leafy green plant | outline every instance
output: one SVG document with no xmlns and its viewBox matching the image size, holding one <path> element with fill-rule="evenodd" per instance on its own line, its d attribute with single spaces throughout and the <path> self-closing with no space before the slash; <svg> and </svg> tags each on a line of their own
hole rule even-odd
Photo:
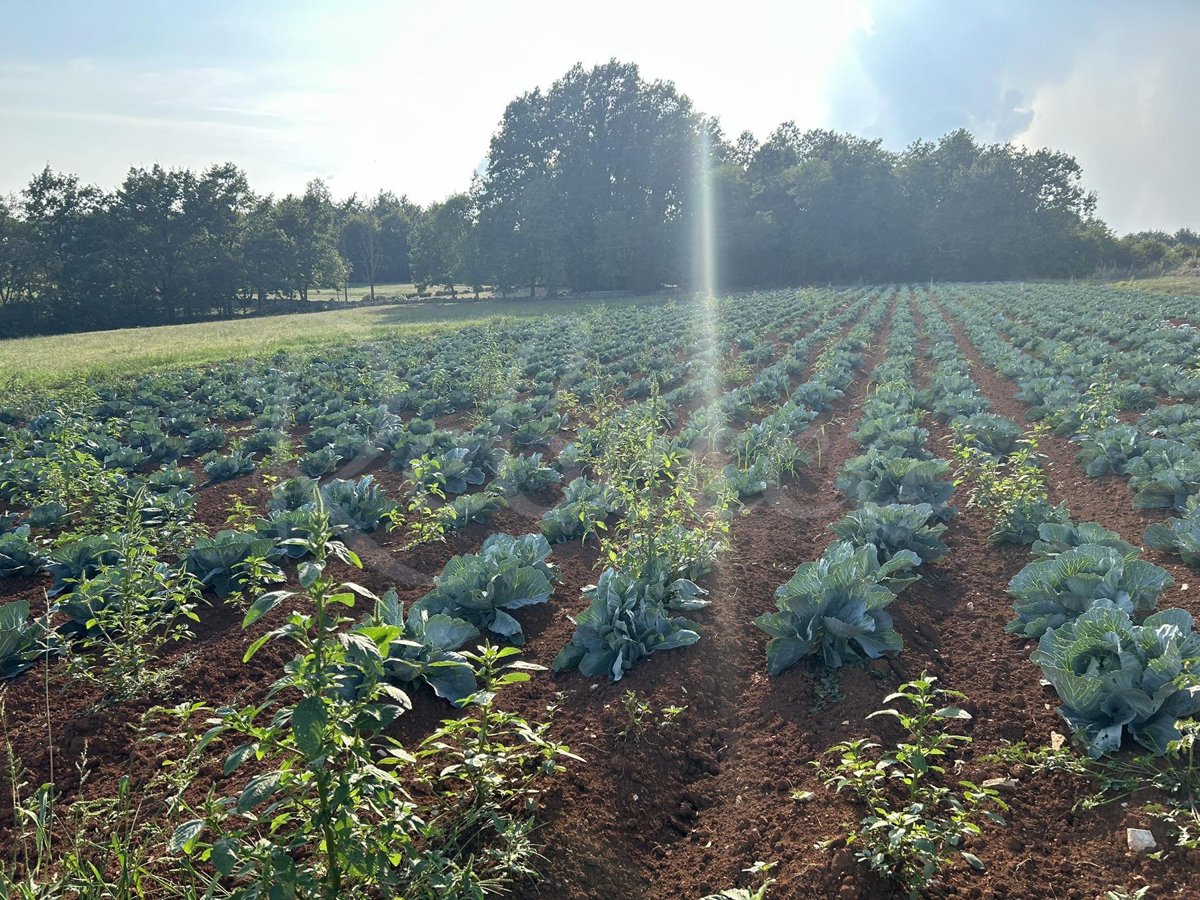
<svg viewBox="0 0 1200 900">
<path fill-rule="evenodd" d="M 1192 615 L 1179 609 L 1165 610 L 1147 617 L 1141 626 L 1133 624 L 1126 609 L 1108 600 L 1101 600 L 1073 620 L 1044 633 L 1032 658 L 1063 702 L 1058 709 L 1092 758 L 1118 750 L 1126 733 L 1155 754 L 1166 753 L 1169 743 L 1180 738 L 1177 721 L 1200 711 L 1200 687 L 1193 674 L 1200 663 L 1200 637 L 1194 633 Z"/>
<path fill-rule="evenodd" d="M 487 631 L 520 645 L 525 641 L 520 624 L 509 612 L 524 606 L 547 602 L 552 592 L 556 573 L 553 565 L 546 561 L 551 551 L 548 542 L 541 535 L 527 535 L 517 538 L 498 533 L 487 537 L 479 553 L 452 557 L 434 581 L 435 589 L 415 603 L 412 610 L 419 615 L 443 614 L 466 620 L 481 631 Z"/>
<path fill-rule="evenodd" d="M 564 490 L 562 503 L 543 514 L 541 525 L 542 534 L 552 543 L 560 543 L 576 539 L 586 540 L 591 534 L 604 529 L 604 519 L 620 509 L 621 503 L 615 492 L 605 485 L 592 482 L 581 476 L 572 480 Z"/>
<path fill-rule="evenodd" d="M 52 633 L 41 620 L 31 618 L 28 600 L 19 600 L 0 605 L 0 681 L 8 680 L 30 668 L 37 660 L 58 652 L 60 648 Z"/>
<path fill-rule="evenodd" d="M 1185 564 L 1195 567 L 1200 566 L 1200 503 L 1192 502 L 1189 506 L 1189 511 L 1184 518 L 1170 518 L 1164 523 L 1154 523 L 1147 527 L 1143 538 L 1147 547 L 1157 550 L 1173 552 L 1179 555 Z"/>
<path fill-rule="evenodd" d="M 903 549 L 916 553 L 922 563 L 935 562 L 946 556 L 950 549 L 939 539 L 948 527 L 944 524 L 929 524 L 934 518 L 934 509 L 928 504 L 891 504 L 882 506 L 874 503 L 867 503 L 833 525 L 831 529 L 840 540 L 859 546 L 870 544 L 876 546 L 881 562 L 886 562 Z"/>
<path fill-rule="evenodd" d="M 398 508 L 396 503 L 385 497 L 372 475 L 364 475 L 356 481 L 336 479 L 320 488 L 322 500 L 334 525 L 347 526 L 361 532 L 371 532 L 390 519 Z"/>
<path fill-rule="evenodd" d="M 198 579 L 201 584 L 212 589 L 219 597 L 226 598 L 253 588 L 252 576 L 259 564 L 276 554 L 276 544 L 272 538 L 258 536 L 251 532 L 221 530 L 213 538 L 201 537 L 185 556 L 185 565 L 188 572 Z"/>
<path fill-rule="evenodd" d="M 269 555 L 277 555 L 296 560 L 303 558 L 316 528 L 320 514 L 314 505 L 290 510 L 279 510 L 270 512 L 266 518 L 256 518 L 252 523 L 254 534 L 263 539 L 271 539 L 274 548 Z M 340 529 L 334 528 L 335 533 Z"/>
<path fill-rule="evenodd" d="M 1102 429 L 1077 435 L 1071 439 L 1080 445 L 1078 456 L 1080 464 L 1084 466 L 1086 474 L 1093 477 L 1109 474 L 1124 475 L 1128 473 L 1130 463 L 1141 455 L 1143 447 L 1143 438 L 1139 428 L 1130 425 L 1114 424 Z"/>
<path fill-rule="evenodd" d="M 54 612 L 69 619 L 65 630 L 75 638 L 72 649 L 84 651 L 86 655 L 72 654 L 70 670 L 75 677 L 101 685 L 115 700 L 141 696 L 170 675 L 155 668 L 164 646 L 191 638 L 190 624 L 200 621 L 194 610 L 200 595 L 199 584 L 187 571 L 173 568 L 159 561 L 157 551 L 146 532 L 132 522 L 122 542 L 120 559 L 79 582 L 69 594 L 55 604 Z"/>
<path fill-rule="evenodd" d="M 299 652 L 261 704 L 211 711 L 197 751 L 219 744 L 234 745 L 225 757 L 224 774 L 231 779 L 251 760 L 259 763 L 238 792 L 223 798 L 213 793 L 196 809 L 181 796 L 172 847 L 185 867 L 221 893 L 231 889 L 242 898 L 355 896 L 367 892 L 432 900 L 441 896 L 478 897 L 532 871 L 528 810 L 539 780 L 560 770 L 570 751 L 548 739 L 546 729 L 495 707 L 496 692 L 527 677 L 531 665 L 507 660 L 516 651 L 486 647 L 466 657 L 477 673 L 481 689 L 469 697 L 473 712 L 442 724 L 415 754 L 381 732 L 410 706 L 407 695 L 384 680 L 385 653 L 393 629 L 384 627 L 377 643 L 361 631 L 348 641 L 341 632 L 350 622 L 338 609 L 353 606 L 356 594 L 374 598 L 353 584 L 337 585 L 325 572 L 331 556 L 357 567 L 359 558 L 335 540 L 325 517 L 298 572 L 307 612 L 293 611 L 281 626 L 257 638 L 246 652 L 247 661 L 270 640 L 288 640 Z M 259 597 L 244 616 L 247 629 L 295 595 L 280 590 Z M 409 789 L 423 783 L 425 800 L 417 803 Z M 355 690 L 342 690 L 353 671 Z M 180 714 L 190 718 L 198 710 L 191 706 Z"/>
<path fill-rule="evenodd" d="M 214 453 L 203 458 L 203 470 L 208 477 L 209 483 L 216 483 L 231 480 L 255 471 L 256 465 L 253 457 L 238 449 L 227 455 L 222 455 Z"/>
<path fill-rule="evenodd" d="M 472 494 L 467 494 L 455 498 L 446 505 L 446 528 L 450 530 L 463 528 L 473 523 L 484 522 L 495 512 L 505 507 L 507 503 L 504 496 L 489 489 Z"/>
<path fill-rule="evenodd" d="M 18 528 L 0 535 L 0 578 L 12 578 L 33 575 L 41 570 L 45 562 L 41 550 L 29 539 L 30 525 L 23 525 Z"/>
<path fill-rule="evenodd" d="M 352 634 L 361 635 L 381 650 L 383 661 L 383 680 L 402 688 L 417 682 L 427 683 L 438 696 L 461 707 L 477 690 L 474 668 L 466 658 L 457 652 L 469 640 L 479 636 L 479 630 L 469 622 L 443 614 L 428 615 L 413 608 L 406 619 L 403 606 L 393 588 L 377 602 L 374 614 L 352 629 Z M 362 650 L 358 642 L 352 641 L 346 646 L 351 666 L 341 688 L 343 692 L 360 689 L 365 682 L 361 674 L 365 660 L 361 659 Z"/>
<path fill-rule="evenodd" d="M 993 457 L 1000 458 L 1010 455 L 1018 450 L 1024 442 L 1024 434 L 1019 425 L 1011 420 L 997 415 L 986 413 L 979 413 L 954 420 L 951 425 L 956 443 L 972 447 Z"/>
<path fill-rule="evenodd" d="M 919 460 L 871 449 L 866 453 L 849 459 L 843 466 L 835 486 L 858 504 L 872 502 L 880 505 L 897 504 L 927 504 L 933 509 L 935 520 L 947 521 L 954 516 L 954 510 L 946 504 L 956 487 L 949 477 L 949 464 L 944 460 Z"/>
<path fill-rule="evenodd" d="M 741 500 L 760 495 L 766 491 L 770 483 L 766 465 L 760 460 L 755 462 L 745 469 L 740 469 L 736 465 L 730 464 L 725 466 L 723 474 L 727 485 Z"/>
<path fill-rule="evenodd" d="M 339 452 L 330 444 L 302 455 L 297 462 L 297 468 L 301 475 L 313 479 L 317 479 L 336 471 L 343 458 Z"/>
<path fill-rule="evenodd" d="M 997 458 L 973 445 L 956 441 L 951 449 L 957 466 L 955 484 L 969 486 L 968 505 L 982 509 L 995 523 L 990 539 L 995 543 L 1031 544 L 1038 536 L 1038 529 L 1047 522 L 1065 523 L 1070 520 L 1064 504 L 1054 508 L 1049 502 L 1045 476 L 1041 468 L 1038 447 L 1040 432 L 1036 429 L 1023 438 L 1019 449 L 1002 458 Z"/>
<path fill-rule="evenodd" d="M 593 590 L 590 604 L 574 621 L 576 628 L 571 640 L 556 657 L 552 665 L 554 672 L 577 669 L 587 677 L 607 676 L 617 682 L 639 661 L 652 653 L 687 646 L 699 640 L 700 635 L 696 625 L 683 617 L 669 617 L 665 606 L 654 596 L 654 587 L 645 581 L 608 567 L 602 572 Z"/>
<path fill-rule="evenodd" d="M 550 486 L 561 482 L 562 474 L 554 468 L 543 464 L 542 455 L 539 451 L 528 455 L 519 454 L 506 456 L 500 464 L 495 483 L 506 491 L 513 492 L 523 491 L 534 493 L 544 490 Z"/>
<path fill-rule="evenodd" d="M 644 700 L 633 690 L 626 690 L 621 699 L 621 708 L 625 718 L 623 726 L 617 733 L 618 739 L 639 742 L 652 727 L 659 731 L 674 726 L 687 707 L 673 706 L 663 707 L 657 715 L 650 704 Z"/>
<path fill-rule="evenodd" d="M 897 577 L 897 573 L 920 564 L 920 559 L 913 551 L 901 550 L 883 565 L 873 544 L 856 547 L 844 541 L 832 545 L 817 561 L 800 564 L 792 578 L 778 588 L 775 595 L 778 611 L 760 615 L 754 625 L 772 637 L 767 646 L 768 673 L 776 676 L 806 656 L 819 654 L 824 665 L 834 668 L 853 662 L 898 654 L 904 645 L 885 608 L 894 600 L 897 592 L 920 576 Z"/>
<path fill-rule="evenodd" d="M 777 864 L 772 862 L 756 861 L 753 865 L 743 870 L 744 873 L 758 879 L 757 887 L 736 887 L 724 889 L 718 893 L 705 896 L 701 900 L 766 900 L 770 888 L 775 882 L 774 878 L 767 877 L 767 873 Z"/>
<path fill-rule="evenodd" d="M 55 579 L 48 594 L 52 597 L 72 588 L 82 580 L 99 572 L 102 567 L 116 565 L 121 559 L 123 539 L 119 534 L 107 535 L 91 535 L 61 541 L 46 557 L 46 569 Z"/>
<path fill-rule="evenodd" d="M 921 678 L 905 683 L 883 701 L 892 705 L 868 715 L 894 717 L 905 736 L 893 749 L 861 738 L 840 743 L 825 751 L 836 763 L 816 763 L 827 786 L 854 796 L 869 811 L 846 839 L 860 861 L 893 882 L 913 900 L 934 883 L 950 858 L 959 857 L 979 871 L 984 863 L 964 848 L 965 841 L 981 833 L 980 821 L 1006 824 L 998 811 L 1007 808 L 994 789 L 982 788 L 966 780 L 947 786 L 947 769 L 956 748 L 971 743 L 971 737 L 950 732 L 950 724 L 972 718 L 955 702 L 965 699 L 961 693 L 937 687 L 937 679 L 924 673 Z"/>
<path fill-rule="evenodd" d="M 1038 528 L 1039 539 L 1032 544 L 1031 553 L 1035 558 L 1044 559 L 1058 556 L 1072 548 L 1087 544 L 1110 547 L 1126 558 L 1135 558 L 1141 554 L 1137 548 L 1122 540 L 1118 534 L 1096 523 L 1077 523 L 1069 522 L 1064 523 L 1048 522 Z"/>
<path fill-rule="evenodd" d="M 1008 632 L 1039 638 L 1049 629 L 1055 629 L 1091 608 L 1096 603 L 1107 600 L 1127 614 L 1153 609 L 1161 592 L 1175 581 L 1166 571 L 1148 562 L 1129 558 L 1113 547 L 1086 544 L 1069 549 L 1054 557 L 1030 562 L 1009 582 L 1009 593 L 1015 597 L 1014 606 L 1017 618 L 1005 627 Z"/>
</svg>

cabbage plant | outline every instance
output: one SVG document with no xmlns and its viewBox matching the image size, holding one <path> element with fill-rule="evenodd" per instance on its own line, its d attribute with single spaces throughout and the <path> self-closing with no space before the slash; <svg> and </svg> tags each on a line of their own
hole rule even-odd
<svg viewBox="0 0 1200 900">
<path fill-rule="evenodd" d="M 7 533 L 0 534 L 0 578 L 9 578 L 33 575 L 40 571 L 44 562 L 40 549 L 29 539 L 30 525 L 23 525 Z"/>
<path fill-rule="evenodd" d="M 46 568 L 55 579 L 48 596 L 54 596 L 72 587 L 82 580 L 96 574 L 104 567 L 117 565 L 122 557 L 124 543 L 120 535 L 90 535 L 62 542 L 49 553 L 46 559 Z"/>
<path fill-rule="evenodd" d="M 209 483 L 217 483 L 234 479 L 252 472 L 257 468 L 253 457 L 245 453 L 240 448 L 227 455 L 222 455 L 215 452 L 204 457 L 203 462 L 203 470 L 208 477 Z"/>
<path fill-rule="evenodd" d="M 1019 449 L 1024 439 L 1024 433 L 1017 423 L 1002 416 L 988 413 L 978 413 L 956 419 L 952 424 L 952 428 L 957 438 L 964 444 L 974 447 L 991 456 L 998 458 L 1006 457 Z"/>
<path fill-rule="evenodd" d="M 930 504 L 937 520 L 947 521 L 954 516 L 954 510 L 946 504 L 954 490 L 949 463 L 942 459 L 920 460 L 899 456 L 896 451 L 885 453 L 873 449 L 846 461 L 836 482 L 836 487 L 859 504 L 872 502 L 883 505 L 894 503 L 905 504 Z"/>
<path fill-rule="evenodd" d="M 871 544 L 877 549 L 880 561 L 886 562 L 902 550 L 914 551 L 922 563 L 935 562 L 948 554 L 949 548 L 939 539 L 948 527 L 944 524 L 928 524 L 933 518 L 933 508 L 927 503 L 909 505 L 897 504 L 880 505 L 868 502 L 833 525 L 831 529 L 840 539 L 856 546 Z"/>
<path fill-rule="evenodd" d="M 243 590 L 253 560 L 265 560 L 278 554 L 275 539 L 271 537 L 261 537 L 251 532 L 223 530 L 211 538 L 201 537 L 185 556 L 185 568 L 204 585 L 214 590 L 219 597 L 228 597 Z"/>
<path fill-rule="evenodd" d="M 1035 638 L 1077 617 L 1099 601 L 1110 601 L 1118 608 L 1129 614 L 1153 609 L 1161 592 L 1175 581 L 1168 572 L 1146 561 L 1128 558 L 1115 548 L 1101 545 L 1086 544 L 1069 549 L 1054 557 L 1030 562 L 1010 581 L 1008 591 L 1016 598 L 1013 605 L 1018 617 L 1006 626 L 1007 631 Z"/>
<path fill-rule="evenodd" d="M 699 640 L 700 634 L 696 625 L 683 617 L 671 617 L 662 603 L 655 598 L 653 584 L 608 567 L 601 575 L 596 585 L 588 589 L 592 599 L 588 607 L 575 619 L 576 629 L 571 640 L 551 663 L 554 671 L 577 669 L 587 677 L 606 677 L 618 682 L 637 662 L 655 652 L 688 646 Z"/>
<path fill-rule="evenodd" d="M 755 620 L 755 625 L 772 637 L 767 646 L 768 673 L 776 676 L 806 656 L 819 655 L 829 669 L 863 660 L 896 655 L 903 647 L 902 637 L 892 628 L 892 619 L 885 609 L 895 598 L 897 592 L 920 576 L 901 577 L 896 574 L 920 564 L 920 558 L 910 550 L 901 550 L 881 565 L 876 548 L 871 544 L 855 547 L 847 542 L 834 543 L 818 560 L 801 564 L 791 579 L 775 591 L 777 611 L 763 614 Z"/>
<path fill-rule="evenodd" d="M 1180 556 L 1185 564 L 1192 566 L 1200 566 L 1200 501 L 1200 497 L 1193 497 L 1189 504 L 1190 512 L 1183 518 L 1170 518 L 1164 523 L 1154 523 L 1147 528 L 1144 535 L 1144 541 L 1147 547 L 1158 550 L 1174 552 Z"/>
<path fill-rule="evenodd" d="M 1063 703 L 1057 709 L 1093 758 L 1119 750 L 1126 734 L 1157 755 L 1165 754 L 1168 744 L 1181 736 L 1176 721 L 1200 711 L 1200 684 L 1181 684 L 1181 677 L 1200 664 L 1200 637 L 1194 633 L 1192 615 L 1176 608 L 1149 615 L 1140 626 L 1133 624 L 1126 610 L 1104 599 L 1073 620 L 1044 633 L 1032 658 Z"/>
<path fill-rule="evenodd" d="M 1124 475 L 1128 473 L 1130 464 L 1141 455 L 1144 442 L 1140 431 L 1135 425 L 1115 424 L 1089 433 L 1078 434 L 1070 440 L 1080 445 L 1078 459 L 1088 476 L 1096 477 L 1107 474 Z"/>
<path fill-rule="evenodd" d="M 542 535 L 527 535 L 517 538 L 498 533 L 487 537 L 479 553 L 452 557 L 434 581 L 436 588 L 413 605 L 414 613 L 431 615 L 444 614 L 466 620 L 481 631 L 489 631 L 518 645 L 524 644 L 524 635 L 520 624 L 509 612 L 528 605 L 545 603 L 551 595 L 556 574 L 554 566 L 546 560 L 550 553 L 549 543 Z"/>
<path fill-rule="evenodd" d="M 402 688 L 419 681 L 428 684 L 438 696 L 460 706 L 478 690 L 474 670 L 466 658 L 456 652 L 469 640 L 479 635 L 478 629 L 468 621 L 440 613 L 431 615 L 414 609 L 405 617 L 404 608 L 394 589 L 389 589 L 379 601 L 374 615 L 353 628 L 351 633 L 367 639 L 380 648 L 385 680 Z M 350 666 L 340 686 L 343 693 L 357 689 L 363 678 L 361 667 Z M 354 661 L 363 651 L 355 640 L 346 643 L 348 659 Z"/>
<path fill-rule="evenodd" d="M 537 492 L 561 482 L 562 476 L 560 472 L 549 466 L 543 464 L 542 453 L 536 452 L 528 455 L 519 454 L 506 456 L 500 463 L 495 483 L 506 491 L 511 492 L 523 491 Z"/>
<path fill-rule="evenodd" d="M 347 526 L 361 532 L 371 532 L 380 526 L 397 509 L 397 504 L 385 497 L 372 475 L 364 475 L 356 481 L 336 479 L 321 487 L 320 492 L 323 503 L 333 524 Z"/>
<path fill-rule="evenodd" d="M 560 543 L 579 538 L 586 539 L 607 516 L 620 509 L 621 502 L 616 492 L 606 485 L 592 482 L 581 476 L 572 480 L 564 490 L 562 502 L 544 514 L 541 523 L 542 534 L 552 543 Z"/>
<path fill-rule="evenodd" d="M 21 600 L 0 605 L 0 681 L 11 679 L 32 666 L 38 659 L 58 650 L 58 644 L 40 620 L 30 619 L 30 609 L 28 601 Z"/>
<path fill-rule="evenodd" d="M 1090 522 L 1078 523 L 1069 521 L 1065 523 L 1047 522 L 1038 527 L 1038 540 L 1034 541 L 1031 547 L 1031 552 L 1036 558 L 1043 559 L 1058 556 L 1070 549 L 1086 544 L 1106 546 L 1118 551 L 1121 555 L 1132 559 L 1140 555 L 1139 549 L 1126 542 L 1116 533 L 1097 523 Z"/>
</svg>

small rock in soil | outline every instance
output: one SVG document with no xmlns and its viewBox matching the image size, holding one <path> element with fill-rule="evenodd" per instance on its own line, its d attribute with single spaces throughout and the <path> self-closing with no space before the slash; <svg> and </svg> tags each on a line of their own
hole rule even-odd
<svg viewBox="0 0 1200 900">
<path fill-rule="evenodd" d="M 1154 836 L 1148 829 L 1127 828 L 1126 833 L 1127 845 L 1132 852 L 1138 853 L 1154 849 L 1157 845 Z"/>
</svg>

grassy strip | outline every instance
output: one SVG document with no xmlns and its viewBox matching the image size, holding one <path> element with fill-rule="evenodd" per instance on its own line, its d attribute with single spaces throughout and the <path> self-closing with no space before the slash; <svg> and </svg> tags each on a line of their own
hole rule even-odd
<svg viewBox="0 0 1200 900">
<path fill-rule="evenodd" d="M 1133 279 L 1116 282 L 1112 285 L 1118 288 L 1135 290 L 1171 296 L 1200 296 L 1200 275 L 1171 275 L 1162 277 Z"/>
<path fill-rule="evenodd" d="M 246 319 L 26 338 L 0 341 L 0 383 L 14 389 L 43 389 L 60 387 L 90 376 L 113 377 L 266 355 L 280 350 L 301 351 L 336 344 L 389 337 L 411 337 L 480 324 L 501 317 L 523 317 L 574 313 L 600 305 L 606 301 L 555 299 L 551 300 L 496 300 L 405 306 L 362 307 L 338 311 L 303 313 Z M 668 301 L 666 297 L 609 299 L 606 306 L 655 305 Z"/>
</svg>

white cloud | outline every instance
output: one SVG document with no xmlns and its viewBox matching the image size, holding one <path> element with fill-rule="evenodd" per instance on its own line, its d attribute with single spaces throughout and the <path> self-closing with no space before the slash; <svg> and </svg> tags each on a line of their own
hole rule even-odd
<svg viewBox="0 0 1200 900">
<path fill-rule="evenodd" d="M 1033 95 L 1031 125 L 1017 140 L 1031 146 L 1050 145 L 1074 154 L 1083 168 L 1086 183 L 1099 189 L 1098 214 L 1120 232 L 1159 228 L 1172 231 L 1181 226 L 1200 226 L 1200 182 L 1195 173 L 1196 148 L 1200 146 L 1200 99 L 1195 90 L 1200 81 L 1200 55 L 1196 50 L 1200 34 L 1194 26 L 1169 29 L 1130 28 L 1116 21 L 1079 58 L 1067 77 L 1041 85 Z"/>
</svg>

